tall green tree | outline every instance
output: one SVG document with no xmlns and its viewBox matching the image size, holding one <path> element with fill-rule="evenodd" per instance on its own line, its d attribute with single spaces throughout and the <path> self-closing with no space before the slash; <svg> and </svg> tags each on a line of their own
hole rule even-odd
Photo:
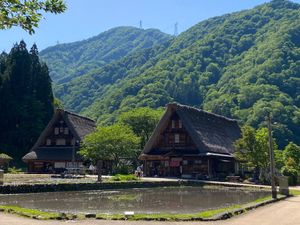
<svg viewBox="0 0 300 225">
<path fill-rule="evenodd" d="M 62 0 L 0 0 L 0 29 L 8 29 L 14 26 L 19 26 L 23 29 L 31 34 L 34 33 L 34 28 L 38 27 L 38 23 L 43 18 L 41 12 L 48 12 L 57 14 L 66 11 L 66 3 Z"/>
<path fill-rule="evenodd" d="M 118 121 L 129 126 L 138 137 L 140 137 L 141 143 L 141 149 L 143 148 L 145 144 L 148 140 L 153 131 L 162 115 L 163 111 L 162 109 L 157 109 L 157 110 L 149 108 L 150 107 L 140 107 L 142 108 L 137 108 L 121 114 L 119 117 Z"/>
<path fill-rule="evenodd" d="M 267 180 L 266 173 L 269 168 L 269 158 L 268 135 L 268 131 L 265 127 L 257 130 L 249 126 L 243 126 L 242 129 L 242 137 L 238 140 L 235 143 L 236 152 L 235 155 L 237 158 L 239 160 L 250 168 L 254 169 L 257 176 L 259 172 L 259 179 L 263 181 Z M 273 141 L 274 145 L 274 149 L 277 150 L 277 145 L 274 139 Z"/>
<path fill-rule="evenodd" d="M 289 177 L 289 182 L 291 185 L 295 185 L 297 183 L 299 174 L 300 174 L 300 146 L 297 145 L 291 142 L 285 147 L 285 148 L 283 151 L 283 158 L 284 164 L 281 170 L 282 174 Z"/>
<path fill-rule="evenodd" d="M 300 172 L 300 146 L 297 145 L 292 142 L 290 142 L 285 148 L 283 152 L 285 162 L 292 161 L 293 161 L 293 167 Z"/>
<path fill-rule="evenodd" d="M 27 153 L 37 139 L 41 132 L 52 116 L 54 110 L 53 105 L 53 97 L 50 78 L 47 66 L 39 61 L 38 52 L 37 48 L 34 44 L 30 51 L 27 50 L 25 42 L 23 41 L 13 47 L 9 54 L 2 54 L 0 61 L 0 134 L 0 148 L 5 149 L 6 153 L 10 155 L 20 163 L 22 157 Z"/>
<path fill-rule="evenodd" d="M 131 158 L 139 148 L 139 139 L 128 126 L 123 125 L 119 124 L 115 124 L 110 126 L 104 127 L 97 127 L 96 131 L 86 136 L 83 141 L 80 153 L 84 158 L 89 159 L 97 163 L 98 182 L 101 182 L 102 170 L 102 162 L 105 160 L 113 161 L 113 163 L 117 166 L 121 158 Z"/>
</svg>

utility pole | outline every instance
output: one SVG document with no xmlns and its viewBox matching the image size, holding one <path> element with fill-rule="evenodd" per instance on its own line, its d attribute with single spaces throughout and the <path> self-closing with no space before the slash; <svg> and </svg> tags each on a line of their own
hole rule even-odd
<svg viewBox="0 0 300 225">
<path fill-rule="evenodd" d="M 274 157 L 273 142 L 272 133 L 271 120 L 271 116 L 269 112 L 268 117 L 268 128 L 269 144 L 269 148 L 270 166 L 271 180 L 272 194 L 272 198 L 275 199 L 277 198 L 277 193 L 275 181 L 275 166 Z"/>
<path fill-rule="evenodd" d="M 174 36 L 178 36 L 178 22 L 176 22 L 174 26 Z"/>
</svg>

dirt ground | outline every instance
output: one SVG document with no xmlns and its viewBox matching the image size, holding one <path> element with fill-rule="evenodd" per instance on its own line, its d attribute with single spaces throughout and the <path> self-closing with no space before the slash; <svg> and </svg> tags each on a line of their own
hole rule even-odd
<svg viewBox="0 0 300 225">
<path fill-rule="evenodd" d="M 25 218 L 10 214 L 6 214 L 0 213 L 0 225 L 62 225 L 60 224 L 69 225 L 78 225 L 119 225 L 123 224 L 128 225 L 166 225 L 170 224 L 175 225 L 300 225 L 300 196 L 297 196 L 269 205 L 259 208 L 244 214 L 224 221 L 210 222 L 164 222 L 130 221 L 116 221 L 94 220 L 72 221 L 42 221 Z"/>
</svg>

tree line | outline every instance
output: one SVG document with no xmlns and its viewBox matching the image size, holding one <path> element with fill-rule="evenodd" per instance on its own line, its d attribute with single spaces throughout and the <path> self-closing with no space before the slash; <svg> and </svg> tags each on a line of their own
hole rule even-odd
<svg viewBox="0 0 300 225">
<path fill-rule="evenodd" d="M 242 129 L 242 137 L 234 143 L 236 148 L 235 157 L 245 166 L 246 170 L 251 172 L 249 179 L 258 181 L 262 183 L 270 183 L 270 168 L 269 147 L 269 143 L 268 128 L 261 128 L 256 130 L 249 126 L 243 126 Z M 289 180 L 289 183 L 294 185 L 299 182 L 300 168 L 300 146 L 299 146 L 292 142 L 288 143 L 283 149 L 279 149 L 275 139 L 273 137 L 273 144 L 275 156 L 276 175 L 281 175 L 288 176 Z"/>
<path fill-rule="evenodd" d="M 54 110 L 51 82 L 47 65 L 39 60 L 37 45 L 34 44 L 28 52 L 25 42 L 22 41 L 14 46 L 8 54 L 4 52 L 0 55 L 0 151 L 7 154 L 16 159 L 19 165 L 21 159 L 33 145 L 46 125 L 52 117 Z"/>
</svg>

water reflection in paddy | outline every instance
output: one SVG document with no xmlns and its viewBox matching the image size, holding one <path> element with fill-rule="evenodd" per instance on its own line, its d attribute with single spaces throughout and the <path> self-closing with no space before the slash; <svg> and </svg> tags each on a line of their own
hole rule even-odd
<svg viewBox="0 0 300 225">
<path fill-rule="evenodd" d="M 226 207 L 232 205 L 247 203 L 262 197 L 268 196 L 269 193 L 262 191 L 248 191 L 237 189 L 216 189 L 218 188 L 210 189 L 198 187 L 170 187 L 166 188 L 155 188 L 133 189 L 112 190 L 92 191 L 66 192 L 44 193 L 19 194 L 11 195 L 0 195 L 0 205 L 17 205 L 23 207 L 51 211 L 69 212 L 78 213 L 121 213 L 125 211 L 133 211 L 137 213 L 196 213 L 205 210 Z"/>
</svg>

